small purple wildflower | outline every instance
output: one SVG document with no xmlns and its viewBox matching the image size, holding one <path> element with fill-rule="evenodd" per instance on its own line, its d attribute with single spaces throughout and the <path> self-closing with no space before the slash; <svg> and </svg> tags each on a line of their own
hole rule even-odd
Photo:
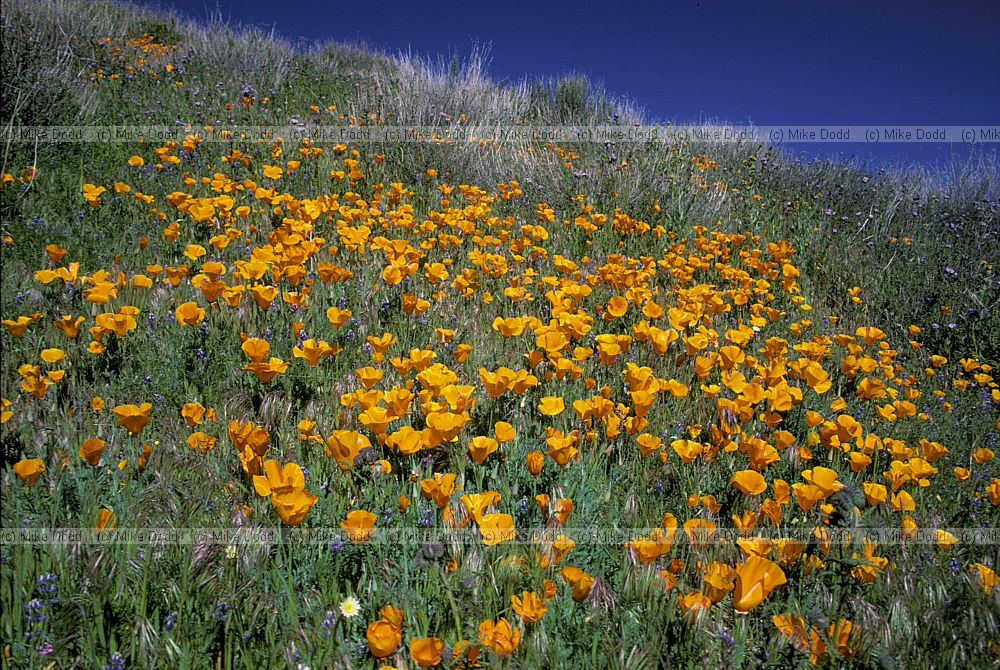
<svg viewBox="0 0 1000 670">
<path fill-rule="evenodd" d="M 230 615 L 231 605 L 222 601 L 218 601 L 213 612 L 214 618 L 218 621 L 223 622 L 228 620 Z"/>
<path fill-rule="evenodd" d="M 124 670 L 126 663 L 126 659 L 118 652 L 116 652 L 110 656 L 107 663 L 104 667 L 104 670 Z"/>
<path fill-rule="evenodd" d="M 332 630 L 334 627 L 336 622 L 333 611 L 327 611 L 324 619 L 321 625 L 324 629 L 326 638 L 332 636 Z"/>
</svg>

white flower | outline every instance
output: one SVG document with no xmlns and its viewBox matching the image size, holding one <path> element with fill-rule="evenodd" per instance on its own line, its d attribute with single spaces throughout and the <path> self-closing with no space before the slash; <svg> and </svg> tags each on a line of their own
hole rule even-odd
<svg viewBox="0 0 1000 670">
<path fill-rule="evenodd" d="M 360 602 L 353 596 L 349 596 L 341 602 L 339 607 L 340 611 L 345 618 L 352 618 L 360 614 Z"/>
<path fill-rule="evenodd" d="M 229 545 L 226 549 L 226 557 L 230 559 L 235 559 L 237 555 L 237 548 L 233 545 Z"/>
</svg>

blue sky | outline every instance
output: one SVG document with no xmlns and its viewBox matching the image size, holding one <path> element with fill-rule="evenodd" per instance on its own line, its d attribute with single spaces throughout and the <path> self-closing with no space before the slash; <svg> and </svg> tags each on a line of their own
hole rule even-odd
<svg viewBox="0 0 1000 670">
<path fill-rule="evenodd" d="M 997 0 L 950 3 L 891 0 L 876 2 L 724 2 L 720 0 L 682 0 L 678 2 L 594 2 L 550 3 L 515 0 L 490 5 L 471 2 L 317 2 L 245 0 L 146 0 L 142 3 L 172 9 L 197 20 L 214 13 L 233 23 L 270 28 L 290 40 L 361 42 L 390 53 L 406 51 L 433 56 L 467 56 L 476 45 L 489 47 L 490 71 L 497 80 L 582 73 L 603 84 L 609 92 L 632 99 L 653 119 L 681 122 L 715 119 L 760 125 L 797 124 L 1000 125 L 1000 4 Z M 810 155 L 846 152 L 883 161 L 938 163 L 968 154 L 968 146 L 946 144 L 823 145 L 790 145 Z"/>
</svg>

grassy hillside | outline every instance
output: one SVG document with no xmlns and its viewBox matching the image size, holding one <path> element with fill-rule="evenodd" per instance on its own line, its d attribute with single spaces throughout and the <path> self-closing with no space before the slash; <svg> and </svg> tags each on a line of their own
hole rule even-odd
<svg viewBox="0 0 1000 670">
<path fill-rule="evenodd" d="M 995 163 L 965 166 L 943 177 L 796 160 L 765 145 L 672 143 L 344 143 L 208 141 L 223 126 L 435 126 L 481 137 L 497 126 L 635 125 L 643 115 L 580 77 L 502 87 L 487 79 L 481 58 L 435 63 L 336 44 L 305 48 L 223 25 L 203 26 L 113 3 L 2 3 L 3 126 L 163 125 L 186 128 L 181 142 L 4 143 L 0 171 L 2 543 L 0 557 L 3 667 L 469 667 L 472 660 L 490 667 L 981 667 L 1000 664 L 998 545 L 963 529 L 996 529 L 1000 520 L 1000 390 L 991 372 L 1000 360 L 1000 231 Z M 215 529 L 175 543 L 128 543 L 125 529 Z M 21 542 L 32 529 L 85 528 L 91 536 L 59 544 Z"/>
</svg>

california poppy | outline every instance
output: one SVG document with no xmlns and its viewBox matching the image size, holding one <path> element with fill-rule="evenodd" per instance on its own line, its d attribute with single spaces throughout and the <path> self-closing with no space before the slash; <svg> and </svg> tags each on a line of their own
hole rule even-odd
<svg viewBox="0 0 1000 670">
<path fill-rule="evenodd" d="M 117 525 L 117 515 L 110 510 L 102 507 L 98 511 L 96 526 L 97 533 L 103 532 L 108 529 L 114 529 Z"/>
<path fill-rule="evenodd" d="M 556 396 L 549 396 L 541 399 L 541 401 L 538 407 L 540 413 L 550 416 L 554 416 L 563 412 L 565 408 L 563 398 Z"/>
<path fill-rule="evenodd" d="M 366 637 L 370 653 L 376 658 L 385 658 L 392 654 L 402 641 L 401 630 L 399 626 L 383 618 L 370 624 L 366 631 Z"/>
<path fill-rule="evenodd" d="M 478 464 L 482 464 L 489 455 L 498 449 L 498 441 L 492 438 L 481 436 L 476 436 L 470 441 L 468 449 L 473 460 Z"/>
<path fill-rule="evenodd" d="M 318 501 L 318 497 L 300 488 L 272 493 L 271 502 L 283 523 L 290 526 L 296 527 L 300 525 L 314 504 Z"/>
<path fill-rule="evenodd" d="M 567 566 L 562 569 L 561 574 L 564 581 L 572 587 L 572 599 L 579 602 L 585 599 L 589 595 L 595 581 L 593 577 L 578 567 L 572 566 Z"/>
<path fill-rule="evenodd" d="M 410 639 L 409 646 L 411 659 L 421 667 L 432 667 L 438 665 L 442 662 L 442 653 L 444 650 L 444 642 L 440 639 L 435 637 L 425 638 L 418 638 L 414 637 Z"/>
<path fill-rule="evenodd" d="M 274 459 L 265 460 L 262 466 L 263 475 L 253 477 L 253 484 L 255 489 L 260 496 L 266 497 L 279 493 L 284 493 L 305 488 L 305 479 L 304 474 L 300 466 L 294 462 L 290 462 L 282 466 Z"/>
<path fill-rule="evenodd" d="M 774 589 L 786 583 L 786 578 L 784 573 L 778 565 L 762 557 L 751 555 L 745 561 L 736 571 L 736 585 L 732 595 L 735 609 L 740 612 L 746 612 L 760 604 Z"/>
<path fill-rule="evenodd" d="M 181 416 L 189 427 L 200 425 L 204 422 L 204 418 L 206 413 L 206 409 L 201 403 L 195 402 L 188 402 L 181 408 Z"/>
<path fill-rule="evenodd" d="M 734 474 L 729 483 L 735 488 L 747 495 L 757 496 L 767 490 L 767 484 L 763 477 L 759 472 L 752 470 L 742 470 Z"/>
<path fill-rule="evenodd" d="M 186 326 L 195 325 L 204 319 L 205 313 L 204 309 L 194 302 L 186 302 L 179 305 L 175 311 L 175 316 L 178 323 Z"/>
<path fill-rule="evenodd" d="M 542 451 L 534 450 L 527 454 L 527 468 L 532 475 L 537 477 L 540 474 L 543 467 L 545 454 Z"/>
<path fill-rule="evenodd" d="M 134 435 L 140 432 L 151 420 L 150 414 L 152 407 L 151 403 L 146 402 L 138 406 L 132 404 L 118 405 L 112 411 L 118 418 L 119 425 L 127 429 L 129 433 Z"/>
<path fill-rule="evenodd" d="M 13 469 L 19 478 L 26 483 L 29 487 L 34 485 L 39 477 L 45 470 L 45 463 L 40 459 L 23 459 L 14 464 Z"/>
<path fill-rule="evenodd" d="M 481 517 L 478 522 L 484 545 L 491 546 L 514 539 L 516 535 L 512 515 L 506 514 L 488 514 Z"/>
<path fill-rule="evenodd" d="M 85 440 L 82 444 L 79 453 L 80 458 L 84 459 L 90 465 L 95 466 L 99 463 L 105 446 L 105 442 L 99 438 L 93 437 Z"/>
<path fill-rule="evenodd" d="M 523 591 L 520 596 L 516 595 L 511 597 L 512 610 L 526 623 L 531 623 L 539 621 L 544 616 L 548 609 L 543 600 L 535 592 Z"/>
<path fill-rule="evenodd" d="M 969 567 L 973 571 L 980 586 L 985 592 L 989 593 L 998 585 L 998 578 L 996 572 L 991 568 L 981 563 L 976 563 Z"/>
<path fill-rule="evenodd" d="M 340 527 L 346 531 L 348 537 L 352 542 L 361 543 L 368 539 L 372 532 L 376 520 L 376 516 L 370 512 L 363 510 L 355 510 L 347 514 L 346 520 L 340 523 Z"/>
<path fill-rule="evenodd" d="M 513 653 L 519 645 L 521 637 L 521 628 L 513 628 L 505 617 L 496 621 L 486 620 L 481 623 L 478 629 L 478 638 L 485 646 L 490 647 L 498 656 L 507 656 Z"/>
<path fill-rule="evenodd" d="M 501 494 L 495 491 L 486 491 L 486 492 L 475 494 L 468 494 L 461 496 L 460 500 L 467 510 L 472 518 L 478 522 L 489 506 L 497 504 L 501 499 Z"/>
<path fill-rule="evenodd" d="M 425 479 L 421 480 L 421 493 L 424 498 L 428 500 L 433 500 L 438 507 L 443 508 L 447 506 L 451 496 L 455 489 L 455 483 L 456 475 L 453 473 L 435 473 L 432 479 Z"/>
</svg>

